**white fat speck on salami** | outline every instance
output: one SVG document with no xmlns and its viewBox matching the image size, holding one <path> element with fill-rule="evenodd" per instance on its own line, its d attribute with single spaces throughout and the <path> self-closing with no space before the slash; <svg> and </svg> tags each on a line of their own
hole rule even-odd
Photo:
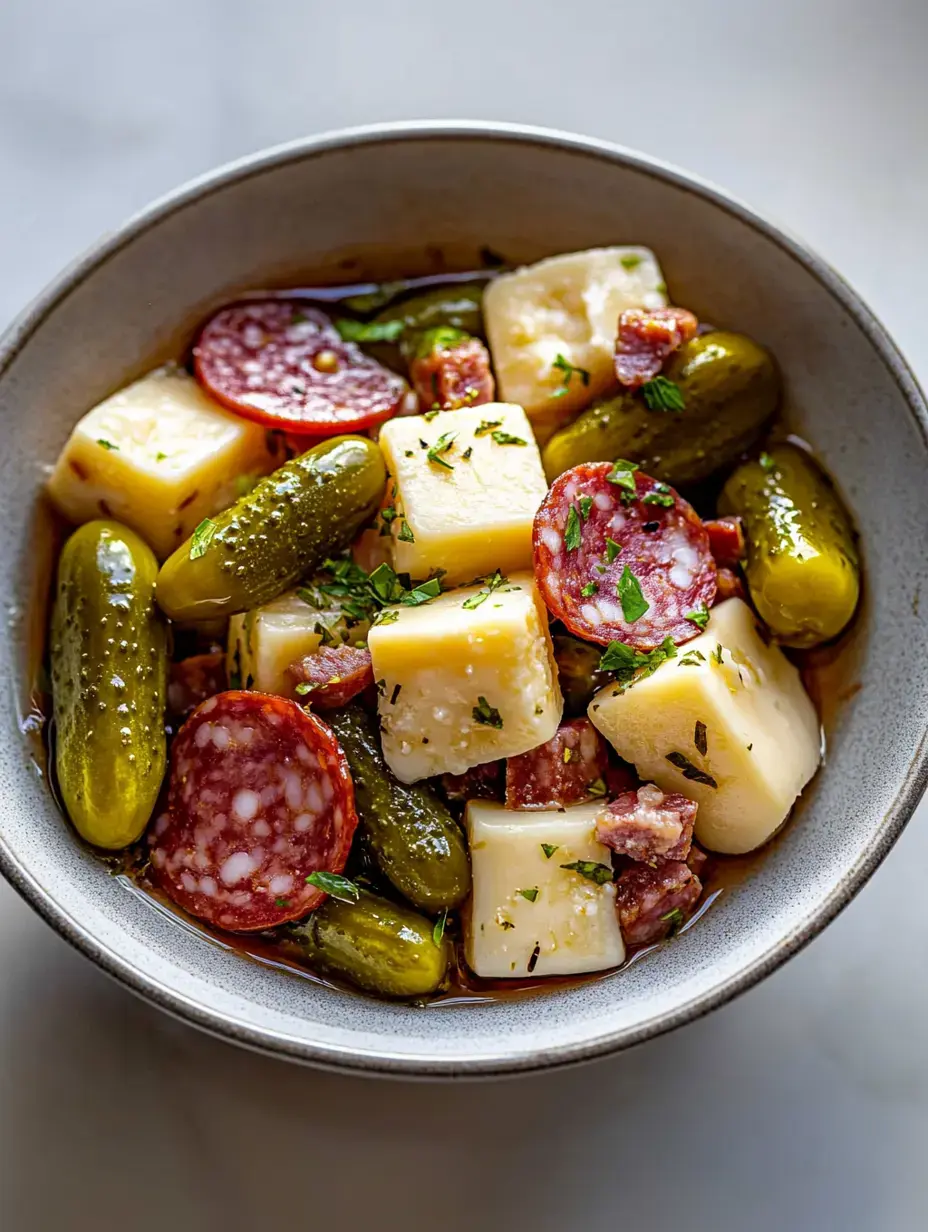
<svg viewBox="0 0 928 1232">
<path fill-rule="evenodd" d="M 345 758 L 330 728 L 291 700 L 256 692 L 228 691 L 211 698 L 195 710 L 173 742 L 168 811 L 159 818 L 150 835 L 152 877 L 171 900 L 195 916 L 227 931 L 263 930 L 306 915 L 327 896 L 306 880 L 314 871 L 341 872 L 346 862 L 357 822 L 352 782 Z"/>
<path fill-rule="evenodd" d="M 542 594 L 550 612 L 580 638 L 606 645 L 616 639 L 640 651 L 651 651 L 669 637 L 678 645 L 700 634 L 698 626 L 685 618 L 688 613 L 713 603 L 717 585 L 716 568 L 706 531 L 695 510 L 670 487 L 635 471 L 635 494 L 608 479 L 613 470 L 611 463 L 592 463 L 571 468 L 555 481 L 535 517 L 533 533 L 534 571 Z M 588 517 L 570 518 L 582 496 L 591 499 Z"/>
</svg>

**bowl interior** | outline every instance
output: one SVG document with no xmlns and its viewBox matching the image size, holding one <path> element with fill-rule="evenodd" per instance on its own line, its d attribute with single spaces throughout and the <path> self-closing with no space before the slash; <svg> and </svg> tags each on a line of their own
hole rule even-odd
<svg viewBox="0 0 928 1232">
<path fill-rule="evenodd" d="M 514 1070 L 577 1059 L 641 1040 L 706 1009 L 776 965 L 846 901 L 890 846 L 924 787 L 922 748 L 928 702 L 925 627 L 917 612 L 927 564 L 910 542 L 928 523 L 925 418 L 919 393 L 880 331 L 844 286 L 785 239 L 712 193 L 632 157 L 550 135 L 463 129 L 361 135 L 277 153 L 182 193 L 133 224 L 65 279 L 15 326 L 0 354 L 0 418 L 4 438 L 0 514 L 6 527 L 0 582 L 12 615 L 0 653 L 4 734 L 0 751 L 0 858 L 5 872 L 56 927 L 110 971 L 166 1008 L 233 1039 L 323 1064 L 432 1073 Z M 499 1004 L 439 1005 L 426 1010 L 376 1003 L 259 965 L 179 922 L 109 872 L 65 827 L 21 729 L 41 642 L 39 612 L 54 568 L 46 520 L 37 501 L 45 473 L 81 412 L 126 381 L 183 349 L 197 320 L 213 305 L 242 289 L 474 267 L 483 244 L 518 262 L 569 249 L 623 242 L 645 243 L 658 251 L 674 298 L 711 321 L 747 331 L 772 348 L 784 371 L 791 423 L 817 449 L 856 513 L 867 575 L 866 602 L 843 668 L 849 694 L 828 729 L 828 760 L 795 821 L 748 878 L 722 895 L 696 927 L 619 975 L 573 989 Z"/>
</svg>

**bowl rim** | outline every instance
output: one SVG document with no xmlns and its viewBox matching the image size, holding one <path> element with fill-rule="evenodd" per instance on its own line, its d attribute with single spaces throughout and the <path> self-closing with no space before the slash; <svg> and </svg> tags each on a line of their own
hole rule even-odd
<svg viewBox="0 0 928 1232">
<path fill-rule="evenodd" d="M 543 1047 L 517 1057 L 504 1050 L 476 1058 L 399 1055 L 384 1047 L 365 1051 L 308 1041 L 236 1020 L 162 984 L 100 942 L 37 881 L 0 836 L 0 872 L 22 897 L 66 940 L 127 989 L 173 1016 L 220 1038 L 259 1052 L 332 1070 L 404 1078 L 460 1078 L 511 1075 L 578 1064 L 632 1047 L 696 1020 L 754 986 L 808 944 L 843 910 L 871 877 L 896 842 L 928 786 L 928 718 L 907 771 L 873 841 L 819 905 L 749 965 L 719 985 L 633 1027 L 607 1030 L 593 1040 Z M 903 395 L 913 419 L 928 447 L 928 403 L 911 368 L 883 325 L 851 286 L 804 242 L 709 181 L 612 142 L 545 127 L 493 121 L 435 120 L 386 122 L 339 129 L 273 146 L 219 166 L 162 196 L 97 241 L 47 285 L 0 335 L 0 378 L 59 303 L 138 236 L 186 206 L 263 172 L 339 149 L 422 140 L 491 140 L 540 146 L 591 155 L 663 181 L 711 203 L 777 245 L 810 273 L 842 306 L 870 341 Z"/>
</svg>

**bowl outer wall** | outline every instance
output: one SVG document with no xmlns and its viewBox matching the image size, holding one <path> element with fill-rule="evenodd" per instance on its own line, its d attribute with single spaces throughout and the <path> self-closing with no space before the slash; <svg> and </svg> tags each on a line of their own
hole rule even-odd
<svg viewBox="0 0 928 1232">
<path fill-rule="evenodd" d="M 699 1016 L 762 978 L 815 935 L 849 900 L 890 850 L 926 785 L 927 638 L 917 607 L 928 569 L 918 532 L 928 525 L 928 414 L 917 384 L 885 332 L 853 292 L 816 257 L 719 191 L 669 168 L 602 142 L 518 126 L 438 123 L 378 126 L 291 144 L 222 169 L 162 200 L 103 242 L 48 289 L 0 341 L 0 421 L 4 428 L 0 512 L 7 527 L 0 578 L 11 616 L 1 654 L 6 738 L 0 753 L 0 869 L 61 934 L 129 988 L 176 1015 L 233 1042 L 315 1064 L 380 1073 L 453 1076 L 516 1072 L 580 1061 L 628 1047 Z M 609 242 L 645 243 L 658 251 L 674 297 L 708 319 L 750 332 L 771 347 L 783 368 L 792 425 L 813 443 L 856 512 L 867 573 L 867 596 L 857 632 L 856 692 L 829 733 L 828 763 L 797 818 L 748 880 L 723 896 L 698 926 L 618 976 L 552 995 L 420 1010 L 362 999 L 259 965 L 183 924 L 108 871 L 65 827 L 20 731 L 38 646 L 34 614 L 54 570 L 46 517 L 36 502 L 45 473 L 78 417 L 101 397 L 182 349 L 208 308 L 249 287 L 429 270 L 435 258 L 426 241 L 465 266 L 485 243 L 513 262 Z"/>
</svg>

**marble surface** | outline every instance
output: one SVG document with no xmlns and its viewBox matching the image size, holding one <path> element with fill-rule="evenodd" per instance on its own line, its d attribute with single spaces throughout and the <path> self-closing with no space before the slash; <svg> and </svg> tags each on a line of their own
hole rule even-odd
<svg viewBox="0 0 928 1232">
<path fill-rule="evenodd" d="M 0 885 L 0 1226 L 11 1232 L 274 1228 L 317 1225 L 446 1230 L 662 1228 L 905 1232 L 926 1225 L 928 1110 L 924 957 L 928 936 L 921 867 L 928 857 L 924 806 L 880 873 L 823 937 L 761 987 L 706 1020 L 631 1053 L 584 1069 L 491 1084 L 440 1086 L 364 1081 L 297 1069 L 214 1042 L 138 1003 L 60 941 L 5 885 Z M 575 129 L 640 147 L 717 181 L 808 239 L 866 296 L 928 382 L 928 338 L 920 314 L 928 252 L 928 75 L 928 7 L 923 0 L 740 0 L 633 4 L 620 0 L 475 0 L 454 10 L 410 0 L 331 6 L 312 0 L 134 0 L 2 0 L 0 15 L 0 321 L 5 322 L 72 256 L 153 197 L 221 161 L 311 131 L 377 119 L 460 116 L 521 120 Z"/>
</svg>

